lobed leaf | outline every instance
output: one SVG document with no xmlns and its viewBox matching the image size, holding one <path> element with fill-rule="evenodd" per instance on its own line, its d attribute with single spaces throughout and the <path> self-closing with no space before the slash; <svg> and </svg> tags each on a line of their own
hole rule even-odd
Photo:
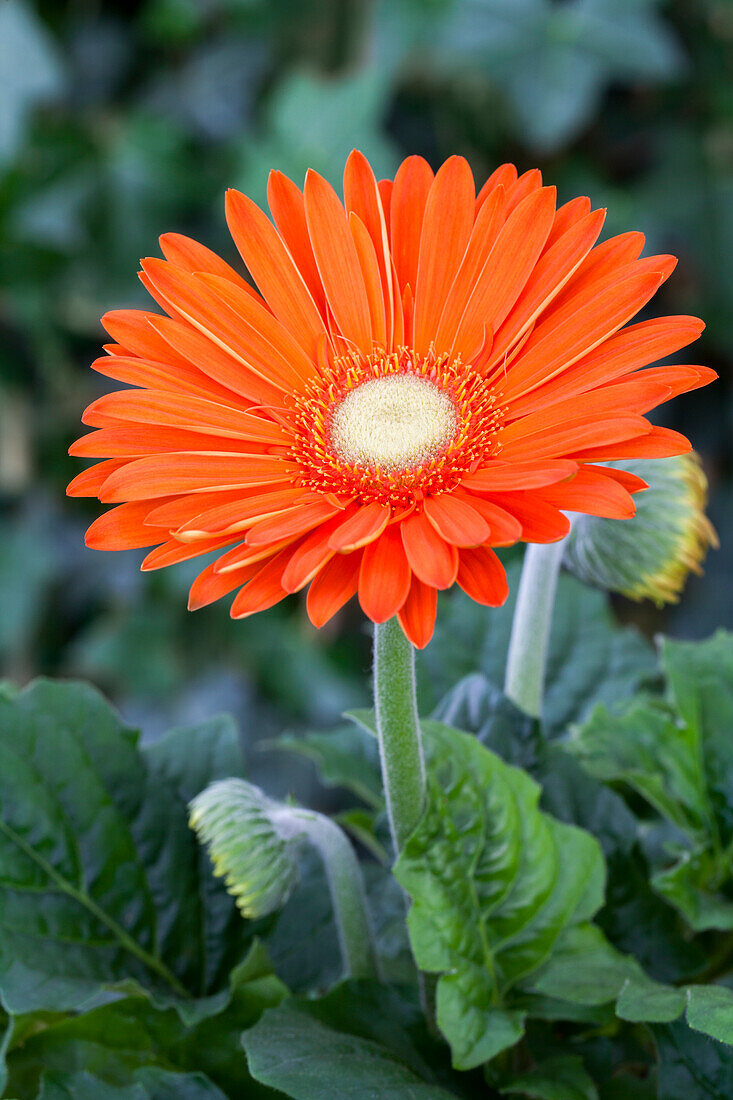
<svg viewBox="0 0 733 1100">
<path fill-rule="evenodd" d="M 598 844 L 588 833 L 554 820 L 538 809 L 540 787 L 525 773 L 506 764 L 470 736 L 433 721 L 422 723 L 428 745 L 429 769 L 428 805 L 423 819 L 407 843 L 395 867 L 395 875 L 413 901 L 408 920 L 412 948 L 419 968 L 441 974 L 437 989 L 438 1023 L 451 1044 L 455 1067 L 466 1068 L 480 1064 L 521 1038 L 524 1014 L 511 1008 L 511 990 L 546 961 L 564 929 L 586 922 L 603 903 L 604 863 Z"/>
<path fill-rule="evenodd" d="M 80 684 L 37 681 L 19 694 L 0 694 L 0 998 L 9 1012 L 89 1008 L 122 983 L 148 992 L 162 1003 L 176 1003 L 182 1012 L 198 1012 L 195 998 L 210 994 L 234 960 L 241 959 L 249 934 L 232 923 L 233 903 L 212 879 L 188 827 L 180 786 L 204 782 L 216 767 L 204 745 L 217 740 L 228 766 L 232 762 L 230 729 L 209 723 L 189 738 L 183 733 L 155 750 L 141 752 L 134 731 L 128 730 L 96 691 Z M 185 770 L 181 771 L 184 741 L 191 743 Z"/>
</svg>

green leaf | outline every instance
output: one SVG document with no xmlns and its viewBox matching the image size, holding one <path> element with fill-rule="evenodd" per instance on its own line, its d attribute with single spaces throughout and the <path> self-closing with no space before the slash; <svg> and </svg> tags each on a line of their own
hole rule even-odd
<svg viewBox="0 0 733 1100">
<path fill-rule="evenodd" d="M 661 644 L 661 663 L 667 678 L 670 701 L 686 724 L 698 733 L 701 742 L 705 773 L 712 802 L 725 842 L 733 838 L 733 742 L 729 734 L 733 725 L 733 633 L 720 630 L 707 640 L 700 642 L 679 642 L 666 639 Z"/>
<path fill-rule="evenodd" d="M 666 678 L 666 701 L 634 699 L 623 713 L 613 715 L 599 708 L 574 733 L 566 746 L 592 775 L 607 782 L 625 784 L 643 797 L 652 808 L 684 834 L 687 846 L 669 844 L 661 854 L 667 857 L 663 866 L 658 866 L 650 882 L 659 895 L 672 904 L 696 931 L 733 929 L 733 867 L 730 854 L 733 837 L 733 749 L 729 732 L 733 725 L 733 635 L 721 631 L 705 642 L 661 642 L 660 663 Z"/>
<path fill-rule="evenodd" d="M 599 928 L 587 923 L 566 930 L 549 960 L 526 984 L 530 990 L 557 999 L 589 1006 L 603 1005 L 615 1001 L 627 980 L 644 977 L 640 967 L 634 960 L 620 954 L 608 942 Z"/>
<path fill-rule="evenodd" d="M 565 1057 L 561 1056 L 547 1060 L 532 1071 L 516 1077 L 508 1084 L 498 1089 L 504 1095 L 521 1095 L 537 1100 L 598 1100 L 598 1092 L 593 1082 L 584 1069 L 582 1059 L 573 1056 Z"/>
<path fill-rule="evenodd" d="M 709 889 L 708 884 L 721 880 L 721 857 L 707 848 L 699 848 L 689 852 L 685 851 L 678 862 L 669 869 L 657 872 L 651 879 L 654 889 L 683 915 L 691 927 L 697 931 L 716 929 L 726 931 L 733 930 L 733 900 L 714 890 Z M 724 874 L 730 874 L 729 867 L 726 862 Z"/>
<path fill-rule="evenodd" d="M 522 1013 L 512 1011 L 507 998 L 516 984 L 538 969 L 548 958 L 563 930 L 589 920 L 603 901 L 604 865 L 599 845 L 589 834 L 556 821 L 538 810 L 540 787 L 523 772 L 504 763 L 470 736 L 431 720 L 423 723 L 429 758 L 428 803 L 424 817 L 406 845 L 395 867 L 395 875 L 413 901 L 408 920 L 412 949 L 420 969 L 440 973 L 437 991 L 438 1022 L 451 1046 L 457 1068 L 475 1067 L 518 1040 L 522 1033 Z"/>
<path fill-rule="evenodd" d="M 10 1088 L 21 1097 L 34 1096 L 42 1073 L 63 1074 L 83 1070 L 99 1075 L 105 1082 L 127 1084 L 136 1080 L 135 1071 L 143 1066 L 164 1068 L 181 1072 L 200 1071 L 226 1093 L 259 1097 L 263 1091 L 250 1079 L 240 1047 L 241 1030 L 254 1024 L 264 1010 L 278 1004 L 288 992 L 274 975 L 261 947 L 255 946 L 244 963 L 232 973 L 230 995 L 223 1010 L 188 1027 L 174 1009 L 157 1010 L 146 997 L 128 997 L 77 1016 L 47 1022 L 15 1040 L 9 1058 Z"/>
<path fill-rule="evenodd" d="M 687 1005 L 686 1018 L 690 1027 L 728 1045 L 733 1047 L 733 990 L 721 985 L 692 985 L 687 991 Z"/>
<path fill-rule="evenodd" d="M 231 926 L 224 889 L 213 884 L 187 824 L 186 806 L 174 783 L 162 773 L 163 748 L 149 758 L 137 748 L 137 735 L 126 728 L 95 690 L 78 684 L 38 681 L 13 698 L 0 697 L 0 996 L 9 1012 L 75 1009 L 92 1006 L 106 996 L 105 991 L 131 981 L 165 1003 L 176 1002 L 181 1010 L 196 1011 L 193 998 L 211 993 L 225 961 L 243 955 L 248 935 L 240 922 L 233 942 L 222 935 Z M 202 742 L 194 732 L 192 744 Z"/>
<path fill-rule="evenodd" d="M 368 805 L 379 810 L 384 806 L 377 744 L 372 736 L 366 735 L 362 729 L 350 724 L 327 733 L 311 732 L 299 737 L 286 735 L 265 743 L 264 747 L 284 750 L 300 754 L 316 763 L 319 776 L 326 785 L 347 788 Z"/>
<path fill-rule="evenodd" d="M 665 1100 L 729 1100 L 733 1081 L 733 1048 L 711 1041 L 708 1037 L 697 1033 L 679 1021 L 675 1024 L 655 1026 L 654 1033 L 659 1056 L 658 1075 L 658 1096 Z"/>
<path fill-rule="evenodd" d="M 614 708 L 656 674 L 653 648 L 633 629 L 617 627 L 604 594 L 595 591 L 568 575 L 560 575 L 556 605 L 563 610 L 553 618 L 549 647 L 546 691 L 543 706 L 543 725 L 550 736 L 561 734 L 570 723 L 582 721 L 599 702 Z M 510 594 L 506 603 L 487 616 L 485 610 L 458 591 L 444 595 L 433 641 L 418 657 L 419 698 L 426 709 L 432 709 L 461 678 L 479 671 L 498 689 L 503 685 L 507 650 L 521 565 L 513 556 L 507 564 Z"/>
<path fill-rule="evenodd" d="M 279 1090 L 295 1100 L 361 1100 L 368 1096 L 397 1100 L 447 1100 L 456 1093 L 447 1091 L 431 1080 L 431 1070 L 413 1050 L 407 1049 L 408 1062 L 387 1045 L 351 1032 L 348 1026 L 351 1022 L 324 1020 L 322 1003 L 287 1002 L 278 1008 L 266 1011 L 259 1022 L 242 1036 L 250 1071 L 257 1081 Z M 383 1031 L 400 1026 L 389 1017 L 381 1017 Z"/>
<path fill-rule="evenodd" d="M 227 715 L 220 715 L 202 722 L 194 727 L 174 729 L 155 741 L 142 747 L 142 752 L 153 769 L 176 785 L 182 799 L 188 802 L 212 782 L 231 777 L 243 777 L 243 761 L 238 731 L 232 718 Z"/>
<path fill-rule="evenodd" d="M 700 769 L 701 747 L 697 731 L 687 726 L 679 726 L 667 710 L 643 700 L 632 702 L 624 715 L 612 715 L 604 708 L 598 708 L 584 725 L 579 728 L 566 746 L 593 776 L 606 782 L 623 782 L 632 787 L 663 816 L 695 839 L 712 826 L 704 779 Z"/>
<path fill-rule="evenodd" d="M 648 978 L 639 975 L 626 979 L 616 1003 L 616 1013 L 620 1018 L 633 1022 L 642 1022 L 665 1023 L 674 1021 L 680 1017 L 685 1009 L 686 999 L 684 991 L 655 982 Z"/>
</svg>

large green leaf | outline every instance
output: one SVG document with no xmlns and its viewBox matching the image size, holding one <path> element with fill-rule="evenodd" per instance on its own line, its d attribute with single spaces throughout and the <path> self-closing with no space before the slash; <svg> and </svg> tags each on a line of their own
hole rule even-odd
<svg viewBox="0 0 733 1100">
<path fill-rule="evenodd" d="M 616 626 L 604 594 L 587 587 L 571 576 L 561 575 L 549 646 L 546 690 L 543 705 L 543 725 L 550 736 L 562 733 L 571 721 L 582 721 L 599 702 L 614 707 L 655 675 L 654 652 L 647 642 L 634 630 Z M 458 591 L 443 597 L 433 640 L 418 660 L 419 696 L 425 709 L 433 708 L 462 677 L 481 671 L 497 689 L 503 686 L 507 651 L 521 564 L 514 556 L 508 564 L 510 597 L 501 608 L 492 609 L 491 614 Z"/>
<path fill-rule="evenodd" d="M 687 841 L 666 846 L 666 859 L 651 880 L 656 891 L 679 910 L 695 930 L 733 929 L 733 866 L 730 853 L 733 839 L 733 746 L 729 732 L 733 726 L 733 635 L 721 631 L 705 642 L 661 642 L 660 661 L 667 686 L 664 700 L 633 700 L 622 714 L 612 714 L 600 707 L 574 733 L 566 746 L 592 775 L 604 781 L 632 788 L 661 816 L 674 826 Z"/>
<path fill-rule="evenodd" d="M 487 1060 L 522 1037 L 523 1013 L 511 1009 L 511 990 L 546 961 L 563 930 L 589 921 L 603 901 L 604 863 L 595 838 L 572 826 L 560 823 L 538 810 L 540 788 L 526 773 L 505 764 L 471 736 L 430 720 L 424 723 L 429 759 L 428 804 L 424 817 L 408 841 L 395 867 L 395 875 L 413 901 L 408 922 L 415 960 L 422 969 L 441 974 L 437 990 L 437 1019 L 453 1050 L 454 1065 L 467 1069 Z"/>
<path fill-rule="evenodd" d="M 163 1001 L 176 1001 L 183 1012 L 198 997 L 212 993 L 231 960 L 242 956 L 248 938 L 245 926 L 229 920 L 233 903 L 212 879 L 188 825 L 183 791 L 193 785 L 197 759 L 202 775 L 211 773 L 217 750 L 231 763 L 231 729 L 210 724 L 189 736 L 182 732 L 150 754 L 139 751 L 136 734 L 126 728 L 95 690 L 78 684 L 39 681 L 13 697 L 0 696 L 0 997 L 9 1012 L 88 1007 L 105 997 L 105 990 L 131 981 Z M 222 747 L 202 751 L 208 735 Z M 183 767 L 185 741 L 191 742 L 187 767 Z"/>
<path fill-rule="evenodd" d="M 470 1082 L 452 1076 L 444 1061 L 440 1046 L 429 1040 L 418 1009 L 392 990 L 367 983 L 347 983 L 320 1000 L 292 1000 L 264 1013 L 259 1022 L 242 1037 L 251 1073 L 258 1080 L 298 1100 L 359 1100 L 369 1097 L 399 1100 L 447 1100 L 451 1096 L 473 1095 Z"/>
<path fill-rule="evenodd" d="M 268 1093 L 251 1080 L 240 1046 L 241 1031 L 253 1025 L 265 1009 L 278 1004 L 286 994 L 285 987 L 275 978 L 263 950 L 257 945 L 243 964 L 232 973 L 230 997 L 224 1010 L 187 1027 L 174 1009 L 159 1010 L 145 997 L 129 997 L 70 1018 L 49 1021 L 45 1027 L 32 1027 L 27 1035 L 17 1037 L 9 1056 L 9 1087 L 12 1095 L 22 1099 L 34 1097 L 43 1073 L 56 1077 L 83 1070 L 112 1085 L 131 1085 L 138 1080 L 137 1071 L 143 1067 L 168 1069 L 181 1073 L 200 1072 L 231 1096 L 245 1095 L 259 1098 Z"/>
</svg>

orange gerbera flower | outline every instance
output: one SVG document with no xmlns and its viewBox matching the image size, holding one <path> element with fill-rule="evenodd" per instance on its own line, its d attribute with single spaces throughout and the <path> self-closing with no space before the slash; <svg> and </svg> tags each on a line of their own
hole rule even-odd
<svg viewBox="0 0 733 1100">
<path fill-rule="evenodd" d="M 106 459 L 76 477 L 67 491 L 118 504 L 89 527 L 87 545 L 105 550 L 155 546 L 141 565 L 146 571 L 212 552 L 218 554 L 191 586 L 190 608 L 199 608 L 237 589 L 230 613 L 244 618 L 309 585 L 307 607 L 312 623 L 320 627 L 355 593 L 367 617 L 379 623 L 397 614 L 410 641 L 422 648 L 433 632 L 437 591 L 457 584 L 480 604 L 499 605 L 508 595 L 504 571 L 492 547 L 562 539 L 569 529 L 564 510 L 621 518 L 634 514 L 633 493 L 646 486 L 638 477 L 603 466 L 604 460 L 675 455 L 690 450 L 686 438 L 643 418 L 650 408 L 716 377 L 704 366 L 643 367 L 692 343 L 704 327 L 695 317 L 677 316 L 622 327 L 645 305 L 676 265 L 669 255 L 639 259 L 644 236 L 629 232 L 595 247 L 605 216 L 582 197 L 556 208 L 555 188 L 542 186 L 540 172 L 498 167 L 477 195 L 468 162 L 452 156 L 435 175 L 423 158 L 409 157 L 392 180 L 377 181 L 365 157 L 354 151 L 346 162 L 343 204 L 325 179 L 309 171 L 303 192 L 279 172 L 270 177 L 268 195 L 274 225 L 252 201 L 234 190 L 226 196 L 227 225 L 258 291 L 219 257 L 191 239 L 168 233 L 159 241 L 166 259 L 143 260 L 141 280 L 165 313 L 111 311 L 102 321 L 113 340 L 93 369 L 131 386 L 91 403 L 83 421 L 97 429 L 72 445 L 71 454 Z"/>
</svg>

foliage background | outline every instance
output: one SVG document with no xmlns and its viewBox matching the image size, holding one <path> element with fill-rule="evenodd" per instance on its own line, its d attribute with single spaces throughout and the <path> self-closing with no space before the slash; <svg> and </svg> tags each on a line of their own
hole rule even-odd
<svg viewBox="0 0 733 1100">
<path fill-rule="evenodd" d="M 277 167 L 299 180 L 310 164 L 338 183 L 345 157 L 354 145 L 370 156 L 378 174 L 391 173 L 403 155 L 418 151 L 436 165 L 454 151 L 467 155 L 480 182 L 500 161 L 540 167 L 563 201 L 580 192 L 609 208 L 607 233 L 642 228 L 650 251 L 672 251 L 681 263 L 653 305 L 655 312 L 696 313 L 709 325 L 693 356 L 719 370 L 721 383 L 664 408 L 663 421 L 690 434 L 712 481 L 711 513 L 724 548 L 709 557 L 704 578 L 691 581 L 680 605 L 665 613 L 619 604 L 618 611 L 645 629 L 696 638 L 733 623 L 733 482 L 731 469 L 733 302 L 733 4 L 725 0 L 151 0 L 0 0 L 0 673 L 22 683 L 38 674 L 87 677 L 99 685 L 147 735 L 224 710 L 234 712 L 248 742 L 287 729 L 331 723 L 347 707 L 366 703 L 369 644 L 358 610 L 352 608 L 317 636 L 297 599 L 241 624 L 230 622 L 224 605 L 189 615 L 184 594 L 199 562 L 144 576 L 137 571 L 142 552 L 103 554 L 85 549 L 82 531 L 96 513 L 95 502 L 65 499 L 63 488 L 80 467 L 65 451 L 78 432 L 81 411 L 107 384 L 87 368 L 103 339 L 98 317 L 109 308 L 147 304 L 135 275 L 139 257 L 156 252 L 156 235 L 169 229 L 191 234 L 233 259 L 223 217 L 223 191 L 233 185 L 263 202 L 267 171 Z M 307 772 L 284 772 L 282 756 L 254 753 L 249 773 L 275 793 L 307 783 Z M 450 609 L 453 629 L 469 631 L 458 606 Z"/>
</svg>

